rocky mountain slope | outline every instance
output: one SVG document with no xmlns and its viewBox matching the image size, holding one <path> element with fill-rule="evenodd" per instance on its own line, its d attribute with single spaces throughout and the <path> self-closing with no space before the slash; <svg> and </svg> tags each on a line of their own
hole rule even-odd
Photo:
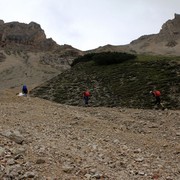
<svg viewBox="0 0 180 180">
<path fill-rule="evenodd" d="M 116 108 L 94 107 L 76 107 L 54 103 L 46 100 L 29 97 L 17 97 L 10 90 L 0 93 L 1 100 L 0 121 L 0 179 L 13 179 L 17 180 L 22 179 L 47 180 L 81 180 L 93 180 L 97 179 L 110 180 L 148 180 L 152 179 L 157 180 L 180 180 L 180 155 L 180 147 L 179 138 L 180 134 L 179 123 L 180 111 L 165 110 L 167 111 Z"/>
<path fill-rule="evenodd" d="M 77 57 L 83 53 L 79 50 L 74 48 L 69 45 L 59 45 L 53 40 L 51 38 L 47 39 L 44 30 L 43 31 L 38 23 L 32 22 L 28 24 L 16 22 L 5 23 L 1 19 L 0 24 L 0 79 L 1 85 L 0 89 L 9 88 L 19 88 L 23 84 L 27 84 L 30 89 L 47 80 L 55 76 L 70 67 L 69 65 L 75 57 Z"/>
<path fill-rule="evenodd" d="M 93 50 L 87 51 L 88 52 L 98 52 L 109 51 L 124 52 L 128 52 L 140 54 L 144 53 L 147 54 L 169 55 L 180 56 L 180 50 L 179 52 L 180 46 L 180 15 L 175 13 L 174 18 L 175 19 L 169 20 L 163 24 L 161 29 L 159 33 L 158 34 L 144 35 L 137 39 L 132 41 L 130 44 L 117 46 L 109 45 L 103 46 Z"/>
</svg>

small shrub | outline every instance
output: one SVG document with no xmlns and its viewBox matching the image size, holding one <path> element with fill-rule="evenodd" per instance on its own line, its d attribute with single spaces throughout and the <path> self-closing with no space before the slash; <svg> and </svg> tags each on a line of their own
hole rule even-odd
<svg viewBox="0 0 180 180">
<path fill-rule="evenodd" d="M 96 53 L 91 53 L 87 54 L 83 56 L 77 57 L 79 58 L 74 59 L 73 63 L 70 65 L 73 66 L 81 62 L 85 62 L 92 61 L 92 59 L 95 54 Z"/>
<path fill-rule="evenodd" d="M 116 52 L 103 52 L 101 53 L 90 53 L 80 57 L 76 58 L 71 65 L 72 66 L 76 65 L 78 63 L 84 62 L 93 61 L 98 65 L 104 65 L 117 64 L 128 60 L 132 60 L 136 58 L 136 56 L 132 54 Z"/>
<path fill-rule="evenodd" d="M 132 54 L 123 53 L 113 52 L 105 52 L 103 53 L 99 53 L 94 55 L 93 57 L 93 61 L 98 65 L 103 65 L 118 64 L 128 60 L 132 60 L 136 58 L 136 56 Z"/>
</svg>

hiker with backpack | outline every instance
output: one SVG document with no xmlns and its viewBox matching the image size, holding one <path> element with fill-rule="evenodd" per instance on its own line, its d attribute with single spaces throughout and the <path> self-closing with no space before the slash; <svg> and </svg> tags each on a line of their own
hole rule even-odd
<svg viewBox="0 0 180 180">
<path fill-rule="evenodd" d="M 156 98 L 154 99 L 156 99 L 154 103 L 156 104 L 154 105 L 161 106 L 164 111 L 164 107 L 161 102 L 161 98 L 160 95 L 161 97 L 161 92 L 158 90 L 153 90 L 155 91 L 150 91 L 150 94 L 154 95 L 152 96 Z"/>
<path fill-rule="evenodd" d="M 90 94 L 89 90 L 85 90 L 87 91 L 83 92 L 83 97 L 85 105 L 88 106 Z"/>
<path fill-rule="evenodd" d="M 25 85 L 23 85 L 22 90 L 22 95 L 23 93 L 26 97 L 28 93 L 28 91 L 27 86 Z"/>
</svg>

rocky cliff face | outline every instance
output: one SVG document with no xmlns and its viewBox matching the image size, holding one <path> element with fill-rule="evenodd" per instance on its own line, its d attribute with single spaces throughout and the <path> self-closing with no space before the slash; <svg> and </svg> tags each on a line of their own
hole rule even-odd
<svg viewBox="0 0 180 180">
<path fill-rule="evenodd" d="M 65 70 L 70 68 L 69 64 L 78 56 L 82 53 L 80 50 L 76 49 L 69 45 L 59 45 L 51 38 L 47 39 L 43 29 L 42 30 L 40 25 L 34 22 L 30 22 L 29 24 L 14 22 L 4 23 L 4 21 L 0 19 L 0 79 L 1 85 L 0 89 L 9 88 L 13 88 L 21 86 L 22 83 L 26 83 L 29 87 L 33 87 L 40 84 L 45 81 L 55 76 Z"/>
<path fill-rule="evenodd" d="M 28 24 L 16 22 L 4 23 L 1 19 L 0 26 L 0 41 L 1 47 L 12 46 L 14 45 L 19 46 L 24 46 L 44 50 L 51 49 L 58 45 L 51 39 L 46 39 L 46 36 L 44 32 L 41 28 L 40 25 L 34 22 L 32 22 Z"/>
<path fill-rule="evenodd" d="M 159 33 L 158 34 L 144 35 L 137 39 L 131 42 L 130 44 L 121 46 L 111 46 L 111 45 L 100 47 L 91 51 L 87 51 L 90 52 L 95 52 L 112 51 L 125 52 L 140 53 L 166 55 L 170 55 L 179 56 L 180 54 L 180 50 L 179 52 L 180 46 L 180 15 L 175 13 L 174 18 L 175 19 L 169 20 L 163 24 L 161 29 Z"/>
<path fill-rule="evenodd" d="M 130 49 L 138 53 L 149 53 L 153 54 L 172 55 L 180 55 L 179 49 L 180 47 L 180 15 L 176 14 L 175 15 L 174 19 L 170 20 L 163 24 L 161 29 L 159 33 L 158 34 L 148 35 L 142 36 L 136 40 L 132 41 L 129 46 Z"/>
<path fill-rule="evenodd" d="M 68 55 L 72 56 L 73 55 L 77 56 L 77 55 L 81 54 L 81 51 L 76 49 L 71 46 L 67 45 L 63 45 L 61 46 L 56 43 L 51 37 L 47 39 L 43 29 L 42 30 L 40 25 L 34 22 L 31 22 L 28 24 L 16 22 L 12 22 L 6 23 L 5 24 L 3 20 L 0 20 L 0 47 L 1 49 L 8 48 L 25 50 L 36 51 L 50 51 L 57 52 L 63 54 L 62 51 L 66 52 L 66 56 Z"/>
<path fill-rule="evenodd" d="M 163 24 L 162 28 L 156 38 L 157 42 L 163 42 L 163 40 L 166 44 L 166 46 L 173 47 L 175 47 L 178 43 L 180 39 L 180 15 L 176 14 L 175 13 L 175 18 L 173 20 L 169 20 L 164 24 Z"/>
</svg>

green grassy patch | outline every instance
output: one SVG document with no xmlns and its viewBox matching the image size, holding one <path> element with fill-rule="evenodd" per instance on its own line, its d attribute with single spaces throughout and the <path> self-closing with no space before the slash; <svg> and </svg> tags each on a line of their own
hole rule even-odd
<svg viewBox="0 0 180 180">
<path fill-rule="evenodd" d="M 36 88 L 32 91 L 32 95 L 41 97 L 61 103 L 73 105 L 82 105 L 82 93 L 86 88 L 90 89 L 92 95 L 90 101 L 91 106 L 105 106 L 112 107 L 117 106 L 139 108 L 153 108 L 154 104 L 153 105 L 154 98 L 149 94 L 149 90 L 158 89 L 162 92 L 162 101 L 165 107 L 172 109 L 180 109 L 180 89 L 179 85 L 180 83 L 179 76 L 180 70 L 179 57 L 168 57 L 152 56 L 138 55 L 137 58 L 132 61 L 124 61 L 118 64 L 98 65 L 94 61 L 89 61 L 82 63 L 78 63 L 69 70 L 52 79 L 52 80 L 46 83 L 42 86 Z"/>
</svg>

